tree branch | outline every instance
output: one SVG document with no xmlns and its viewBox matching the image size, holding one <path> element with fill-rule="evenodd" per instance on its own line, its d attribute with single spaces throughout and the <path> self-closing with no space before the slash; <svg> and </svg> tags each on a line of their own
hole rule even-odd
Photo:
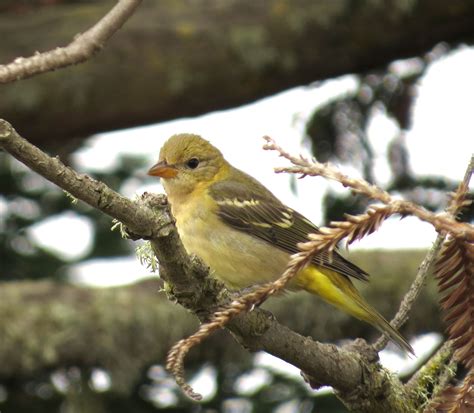
<svg viewBox="0 0 474 413">
<path fill-rule="evenodd" d="M 436 398 L 455 375 L 457 366 L 453 359 L 453 350 L 451 341 L 446 341 L 430 358 L 411 378 L 405 385 L 406 390 L 410 393 L 413 399 L 419 399 L 416 403 L 425 408 L 429 402 L 428 395 L 432 395 L 431 399 Z"/>
<path fill-rule="evenodd" d="M 0 378 L 5 382 L 13 379 L 37 377 L 49 371 L 76 363 L 86 370 L 101 366 L 111 374 L 114 385 L 113 391 L 130 392 L 143 371 L 152 363 L 164 363 L 169 346 L 181 338 L 192 334 L 197 328 L 196 317 L 158 293 L 157 278 L 127 286 L 99 289 L 65 284 L 52 281 L 28 281 L 0 283 L 0 361 Z M 265 306 L 281 324 L 289 326 L 303 336 L 312 336 L 324 341 L 333 342 L 347 336 L 364 337 L 375 332 L 365 323 L 355 323 L 342 313 L 329 311 L 325 303 L 307 294 L 292 294 L 273 300 L 267 301 Z M 192 368 L 205 362 L 218 366 L 231 362 L 243 365 L 248 361 L 250 356 L 238 348 L 238 344 L 229 334 L 216 334 L 187 356 L 187 365 Z M 400 273 L 388 270 L 384 282 L 367 284 L 364 293 L 371 296 L 371 302 L 378 308 L 388 303 L 385 296 L 387 289 L 391 292 L 390 311 L 395 312 L 395 306 L 407 284 L 408 279 L 400 280 Z M 416 319 L 409 324 L 418 331 L 429 329 L 442 331 L 437 317 L 427 326 L 425 320 L 432 315 L 437 305 L 435 294 L 430 294 L 423 306 L 417 306 Z M 400 261 L 403 256 L 389 254 L 382 259 Z M 308 319 L 307 314 L 318 314 L 312 320 Z M 126 340 L 132 334 L 134 341 Z M 124 337 L 113 341 L 111 337 Z M 90 334 L 96 330 L 100 334 Z M 90 336 L 90 340 L 83 339 Z"/>
<path fill-rule="evenodd" d="M 50 51 L 42 53 L 37 53 L 27 58 L 19 57 L 12 62 L 5 65 L 0 65 L 0 83 L 8 83 L 13 81 L 31 77 L 35 75 L 82 62 L 88 59 L 101 49 L 105 43 L 126 21 L 140 4 L 142 0 L 119 0 L 115 6 L 97 23 L 91 28 L 82 34 L 77 35 L 71 43 L 64 47 L 59 47 Z"/>
<path fill-rule="evenodd" d="M 163 198 L 158 198 L 145 194 L 138 203 L 132 202 L 113 191 L 104 184 L 84 175 L 80 175 L 60 162 L 58 158 L 51 158 L 19 136 L 7 121 L 0 120 L 0 146 L 19 160 L 79 199 L 121 221 L 134 233 L 152 239 L 152 246 L 162 267 L 163 278 L 171 284 L 171 293 L 179 303 L 192 310 L 203 319 L 209 318 L 216 308 L 222 308 L 230 302 L 231 298 L 218 282 L 208 276 L 208 271 L 199 260 L 190 258 L 186 253 L 167 209 L 163 207 Z M 264 350 L 298 367 L 320 384 L 333 386 L 348 405 L 357 411 L 366 412 L 390 411 L 396 413 L 405 411 L 398 401 L 404 392 L 399 381 L 383 371 L 378 364 L 357 352 L 340 349 L 333 345 L 318 343 L 309 338 L 304 337 L 281 325 L 261 309 L 255 309 L 249 313 L 240 313 L 228 323 L 228 327 L 245 347 L 253 351 Z"/>
<path fill-rule="evenodd" d="M 395 316 L 390 322 L 392 326 L 398 329 L 408 320 L 409 314 L 414 304 L 426 282 L 429 272 L 429 271 L 440 251 L 445 238 L 443 235 L 439 234 L 436 239 L 433 245 L 425 257 L 419 268 L 415 278 L 408 291 L 405 295 Z M 388 336 L 382 335 L 373 346 L 377 351 L 381 351 L 387 344 L 389 340 Z"/>
<path fill-rule="evenodd" d="M 301 156 L 293 156 L 275 143 L 272 138 L 265 136 L 266 143 L 263 149 L 277 151 L 283 157 L 292 162 L 296 166 L 275 168 L 275 172 L 279 173 L 283 172 L 313 176 L 322 176 L 328 179 L 340 182 L 343 186 L 351 188 L 354 192 L 362 194 L 385 204 L 392 209 L 392 214 L 409 215 L 413 215 L 426 222 L 430 223 L 439 232 L 447 232 L 458 238 L 474 243 L 474 226 L 467 223 L 463 223 L 456 221 L 449 213 L 433 213 L 420 206 L 408 201 L 395 199 L 387 192 L 376 186 L 372 185 L 361 179 L 351 178 L 345 175 L 332 165 L 328 164 L 323 164 L 315 160 L 310 161 Z"/>
<path fill-rule="evenodd" d="M 395 328 L 399 328 L 407 321 L 409 313 L 415 301 L 419 295 L 428 275 L 428 272 L 438 256 L 446 236 L 439 233 L 433 245 L 420 266 L 416 276 L 409 290 L 400 304 L 400 308 L 391 323 Z M 445 211 L 454 219 L 465 204 L 465 198 L 468 191 L 469 185 L 474 169 L 474 156 L 472 156 L 465 173 L 464 177 Z M 387 345 L 388 341 L 388 336 L 382 336 L 375 344 L 375 348 L 379 351 Z"/>
<path fill-rule="evenodd" d="M 82 201 L 116 219 L 133 229 L 134 233 L 138 234 L 143 237 L 152 237 L 167 225 L 174 223 L 169 216 L 158 215 L 156 220 L 152 211 L 145 208 L 137 208 L 137 204 L 122 196 L 102 183 L 86 175 L 82 175 L 65 165 L 57 158 L 52 158 L 20 136 L 6 120 L 0 119 L 0 147 L 31 169 Z"/>
</svg>

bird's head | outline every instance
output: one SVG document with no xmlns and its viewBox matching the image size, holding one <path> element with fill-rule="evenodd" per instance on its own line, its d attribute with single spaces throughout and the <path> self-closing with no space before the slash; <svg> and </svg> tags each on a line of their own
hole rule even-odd
<svg viewBox="0 0 474 413">
<path fill-rule="evenodd" d="M 148 175 L 157 176 L 163 179 L 163 184 L 168 195 L 173 194 L 180 194 L 184 195 L 191 192 L 201 185 L 208 185 L 213 181 L 217 174 L 225 173 L 228 168 L 228 164 L 223 157 L 220 151 L 204 139 L 197 135 L 189 134 L 177 134 L 168 139 L 161 149 L 158 162 L 148 171 Z"/>
</svg>

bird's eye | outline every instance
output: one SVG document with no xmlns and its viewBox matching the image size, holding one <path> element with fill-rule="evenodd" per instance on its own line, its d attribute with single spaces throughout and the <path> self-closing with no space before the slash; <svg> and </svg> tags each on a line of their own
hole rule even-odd
<svg viewBox="0 0 474 413">
<path fill-rule="evenodd" d="M 191 169 L 196 169 L 199 164 L 199 159 L 195 158 L 190 158 L 186 163 L 187 167 L 189 167 Z"/>
</svg>

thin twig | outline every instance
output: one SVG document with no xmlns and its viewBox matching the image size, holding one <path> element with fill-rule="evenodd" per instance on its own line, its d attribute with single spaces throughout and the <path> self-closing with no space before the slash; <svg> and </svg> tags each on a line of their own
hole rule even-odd
<svg viewBox="0 0 474 413">
<path fill-rule="evenodd" d="M 467 167 L 462 181 L 457 189 L 453 195 L 452 199 L 446 211 L 454 217 L 456 217 L 462 208 L 470 204 L 472 201 L 466 201 L 466 196 L 469 190 L 470 181 L 474 172 L 474 154 L 473 154 Z"/>
<path fill-rule="evenodd" d="M 337 247 L 337 244 L 346 238 L 348 244 L 361 239 L 377 230 L 383 222 L 392 215 L 396 213 L 396 209 L 390 206 L 372 205 L 365 214 L 353 215 L 345 214 L 346 221 L 333 221 L 326 227 L 319 228 L 319 233 L 314 233 L 308 234 L 309 242 L 299 244 L 298 248 L 303 251 L 311 250 L 314 255 L 324 250 L 331 252 Z"/>
<path fill-rule="evenodd" d="M 275 172 L 279 173 L 283 172 L 313 176 L 322 176 L 339 182 L 343 185 L 350 188 L 357 193 L 363 194 L 371 198 L 392 206 L 398 214 L 403 216 L 408 215 L 413 215 L 417 217 L 421 220 L 429 223 L 434 226 L 439 233 L 448 232 L 457 238 L 474 242 L 474 226 L 470 224 L 458 222 L 449 214 L 445 212 L 436 214 L 429 211 L 421 206 L 409 201 L 396 199 L 392 197 L 389 193 L 369 183 L 362 179 L 351 178 L 345 175 L 332 165 L 319 163 L 315 160 L 310 161 L 302 156 L 297 157 L 290 154 L 276 144 L 272 138 L 265 136 L 266 143 L 263 149 L 277 151 L 283 157 L 292 162 L 296 166 L 275 168 Z"/>
<path fill-rule="evenodd" d="M 53 50 L 42 53 L 38 53 L 26 58 L 21 57 L 17 58 L 11 63 L 4 65 L 0 65 L 0 83 L 6 83 L 30 77 L 37 74 L 46 72 L 85 61 L 101 49 L 109 38 L 122 26 L 140 4 L 142 0 L 119 0 L 115 6 L 98 22 L 91 28 L 85 32 L 76 36 L 70 44 L 64 47 L 59 47 Z"/>
<path fill-rule="evenodd" d="M 335 180 L 356 191 L 386 204 L 386 210 L 382 207 L 372 207 L 374 218 L 373 222 L 377 222 L 372 230 L 362 234 L 355 232 L 367 227 L 355 225 L 359 219 L 364 219 L 370 222 L 370 216 L 365 218 L 349 216 L 347 221 L 340 223 L 331 223 L 330 228 L 323 229 L 321 234 L 310 235 L 310 239 L 314 240 L 319 244 L 319 248 L 333 249 L 341 239 L 348 237 L 348 243 L 354 241 L 355 234 L 361 237 L 375 230 L 381 222 L 390 215 L 397 213 L 405 214 L 410 213 L 434 225 L 441 232 L 421 265 L 413 283 L 404 298 L 396 315 L 392 321 L 393 327 L 398 328 L 408 319 L 408 315 L 425 282 L 430 268 L 438 254 L 445 238 L 446 231 L 450 232 L 453 224 L 458 228 L 459 224 L 455 219 L 456 214 L 467 202 L 465 198 L 474 165 L 474 156 L 472 156 L 463 180 L 448 206 L 444 215 L 434 214 L 417 205 L 407 201 L 393 199 L 389 193 L 361 179 L 356 179 L 348 177 L 330 165 L 308 160 L 301 156 L 293 156 L 275 143 L 270 137 L 263 137 L 266 141 L 265 149 L 277 151 L 283 157 L 289 160 L 296 166 L 276 169 L 277 172 L 283 172 L 300 173 L 304 175 L 321 176 Z M 385 347 L 388 341 L 388 337 L 384 335 L 375 343 L 374 347 L 378 352 Z M 467 231 L 463 229 L 463 236 L 473 228 L 467 223 Z M 305 248 L 314 248 L 317 246 L 306 243 Z"/>
<path fill-rule="evenodd" d="M 392 326 L 398 329 L 407 321 L 409 313 L 420 293 L 422 288 L 425 283 L 431 267 L 435 260 L 438 256 L 446 236 L 445 234 L 439 234 L 429 252 L 428 252 L 419 268 L 416 276 L 408 291 L 401 302 L 398 312 L 391 321 Z M 469 187 L 469 183 L 473 173 L 474 167 L 474 156 L 472 156 L 465 173 L 464 177 L 447 208 L 446 212 L 454 218 L 466 204 L 465 197 Z M 374 345 L 374 348 L 378 351 L 382 350 L 387 344 L 389 339 L 386 335 L 382 335 Z"/>
<path fill-rule="evenodd" d="M 398 329 L 409 319 L 409 314 L 425 283 L 429 273 L 429 271 L 441 248 L 445 239 L 445 235 L 439 234 L 431 248 L 425 257 L 419 268 L 415 278 L 408 291 L 405 295 L 401 303 L 398 311 L 390 323 L 394 328 Z M 377 352 L 385 348 L 390 338 L 384 334 L 375 342 L 374 347 Z"/>
</svg>

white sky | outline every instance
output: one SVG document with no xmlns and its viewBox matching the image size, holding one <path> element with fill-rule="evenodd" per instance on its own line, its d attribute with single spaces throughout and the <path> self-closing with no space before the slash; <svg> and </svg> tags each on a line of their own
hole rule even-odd
<svg viewBox="0 0 474 413">
<path fill-rule="evenodd" d="M 321 178 L 307 178 L 296 181 L 297 196 L 290 189 L 290 176 L 272 172 L 274 167 L 285 164 L 284 160 L 269 152 L 262 150 L 262 135 L 270 135 L 286 149 L 294 153 L 308 153 L 301 145 L 305 122 L 317 106 L 331 98 L 355 89 L 356 83 L 354 76 L 346 76 L 312 87 L 299 87 L 239 108 L 207 114 L 196 118 L 181 119 L 154 125 L 97 135 L 74 157 L 79 169 L 88 172 L 113 170 L 121 154 L 144 155 L 149 158 L 148 167 L 156 161 L 160 148 L 167 138 L 175 133 L 188 132 L 200 134 L 221 149 L 231 163 L 260 180 L 282 200 L 318 224 L 322 224 L 321 200 L 328 186 L 337 191 L 345 190 L 340 185 L 327 182 Z M 471 154 L 474 150 L 474 117 L 472 113 L 474 94 L 474 48 L 462 47 L 430 65 L 421 82 L 415 107 L 413 128 L 406 137 L 414 173 L 444 175 L 456 180 L 461 179 Z M 92 230 L 90 224 L 83 222 L 83 230 L 77 216 L 68 223 L 63 215 L 60 224 L 52 219 L 37 224 L 31 231 L 36 243 L 58 254 L 63 253 L 70 260 L 87 254 L 92 238 L 85 233 Z M 422 248 L 430 246 L 436 235 L 430 226 L 411 218 L 404 219 L 392 218 L 386 222 L 378 232 L 353 245 L 353 248 Z M 146 275 L 135 258 L 130 257 L 130 265 L 119 264 L 101 259 L 79 265 L 74 271 L 74 278 L 107 286 L 110 278 L 121 283 L 133 272 L 138 276 Z M 393 123 L 385 117 L 375 116 L 370 125 L 369 137 L 375 153 L 376 176 L 384 183 L 389 177 L 386 156 L 387 145 L 397 132 Z M 121 192 L 128 197 L 148 191 L 162 192 L 162 188 L 157 180 L 146 175 L 147 166 L 123 185 Z M 54 228 L 59 225 L 63 229 L 70 225 L 68 232 L 82 235 L 68 238 L 68 242 L 62 237 L 57 237 Z M 352 167 L 337 165 L 348 174 L 357 173 Z M 107 261 L 111 266 L 109 271 L 103 271 Z"/>
<path fill-rule="evenodd" d="M 415 124 L 407 138 L 407 142 L 414 172 L 418 174 L 440 174 L 459 181 L 463 176 L 471 155 L 474 151 L 474 48 L 462 47 L 456 51 L 441 59 L 430 67 L 426 75 L 421 82 L 420 91 L 414 113 Z M 471 180 L 471 188 L 474 188 L 474 184 Z"/>
</svg>

